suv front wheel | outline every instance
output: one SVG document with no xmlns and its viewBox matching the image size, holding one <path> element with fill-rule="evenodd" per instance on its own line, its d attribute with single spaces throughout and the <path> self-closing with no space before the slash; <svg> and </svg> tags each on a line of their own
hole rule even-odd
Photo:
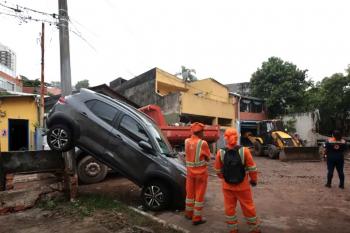
<svg viewBox="0 0 350 233">
<path fill-rule="evenodd" d="M 141 195 L 142 197 L 143 204 L 145 208 L 153 211 L 157 211 L 162 210 L 169 206 L 170 200 L 170 191 L 168 187 L 166 185 L 159 181 L 151 181 L 143 187 Z"/>
<path fill-rule="evenodd" d="M 73 148 L 73 140 L 71 130 L 67 127 L 63 125 L 53 125 L 49 130 L 47 136 L 47 142 L 50 148 L 55 151 L 64 152 L 68 151 Z"/>
</svg>

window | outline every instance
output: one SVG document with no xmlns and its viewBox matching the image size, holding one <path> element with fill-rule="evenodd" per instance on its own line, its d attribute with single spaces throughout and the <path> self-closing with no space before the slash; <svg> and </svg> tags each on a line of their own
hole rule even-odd
<svg viewBox="0 0 350 233">
<path fill-rule="evenodd" d="M 129 137 L 135 141 L 138 142 L 142 140 L 146 141 L 147 142 L 149 141 L 148 137 L 145 131 L 140 124 L 130 117 L 126 115 L 122 118 L 120 125 L 120 130 L 124 133 Z"/>
<path fill-rule="evenodd" d="M 96 100 L 88 100 L 90 101 L 86 101 L 85 103 L 87 107 L 91 110 L 93 106 L 96 102 Z"/>
<path fill-rule="evenodd" d="M 115 108 L 103 102 L 96 100 L 90 100 L 85 103 L 88 108 L 97 116 L 109 124 L 112 125 L 114 117 L 116 116 L 119 111 Z"/>
<path fill-rule="evenodd" d="M 262 102 L 257 101 L 253 101 L 252 104 L 252 112 L 255 113 L 261 113 L 262 111 L 262 106 L 263 106 Z"/>
</svg>

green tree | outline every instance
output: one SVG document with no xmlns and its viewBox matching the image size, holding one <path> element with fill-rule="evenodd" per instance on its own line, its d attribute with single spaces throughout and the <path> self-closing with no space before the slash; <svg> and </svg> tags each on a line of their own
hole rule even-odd
<svg viewBox="0 0 350 233">
<path fill-rule="evenodd" d="M 41 81 L 40 83 L 39 79 L 31 80 L 26 77 L 22 75 L 20 75 L 23 85 L 23 86 L 28 87 L 40 87 Z"/>
<path fill-rule="evenodd" d="M 329 134 L 332 130 L 337 129 L 341 130 L 344 134 L 348 134 L 350 125 L 349 119 L 350 115 L 350 77 L 349 72 L 347 74 L 337 73 L 333 74 L 331 77 L 327 77 L 323 79 L 319 86 L 318 101 L 318 107 L 320 111 L 321 119 L 320 125 L 321 133 Z"/>
<path fill-rule="evenodd" d="M 84 80 L 78 81 L 75 86 L 76 91 L 77 90 L 80 90 L 82 88 L 88 88 L 89 86 L 89 80 L 85 79 Z"/>
<path fill-rule="evenodd" d="M 60 81 L 51 81 L 50 84 L 53 88 L 54 87 L 61 88 L 61 84 Z"/>
<path fill-rule="evenodd" d="M 277 57 L 270 57 L 267 61 L 263 62 L 262 66 L 251 76 L 251 94 L 256 97 L 265 99 L 267 106 L 270 118 L 272 118 L 283 114 L 297 112 L 301 110 L 305 105 L 304 101 L 306 94 L 306 90 L 313 85 L 311 81 L 307 80 L 307 70 L 301 70 L 295 65 L 289 62 L 286 62 Z"/>
</svg>

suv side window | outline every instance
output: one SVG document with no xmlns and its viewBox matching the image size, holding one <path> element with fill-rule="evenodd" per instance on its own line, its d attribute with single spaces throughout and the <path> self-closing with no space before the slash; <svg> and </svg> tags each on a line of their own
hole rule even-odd
<svg viewBox="0 0 350 233">
<path fill-rule="evenodd" d="M 117 109 L 103 102 L 96 100 L 90 100 L 85 103 L 88 108 L 97 116 L 104 121 L 111 125 L 112 125 L 113 121 L 113 120 L 115 117 L 119 112 Z"/>
<path fill-rule="evenodd" d="M 147 143 L 149 140 L 147 134 L 141 125 L 136 121 L 129 116 L 125 115 L 124 115 L 120 123 L 119 127 L 120 131 L 135 141 L 138 142 L 142 140 L 146 141 Z"/>
</svg>

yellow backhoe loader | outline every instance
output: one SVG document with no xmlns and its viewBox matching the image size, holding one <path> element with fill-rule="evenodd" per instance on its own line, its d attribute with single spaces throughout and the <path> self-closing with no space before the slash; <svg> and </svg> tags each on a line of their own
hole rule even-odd
<svg viewBox="0 0 350 233">
<path fill-rule="evenodd" d="M 288 134 L 281 120 L 265 120 L 258 123 L 257 128 L 257 135 L 252 135 L 251 133 L 247 133 L 243 136 L 247 138 L 254 144 L 254 154 L 257 156 L 268 155 L 269 158 L 274 159 L 278 158 L 283 161 L 298 160 L 306 160 L 310 161 L 315 160 L 320 160 L 320 155 L 318 147 L 308 147 L 304 146 L 301 140 Z"/>
</svg>

